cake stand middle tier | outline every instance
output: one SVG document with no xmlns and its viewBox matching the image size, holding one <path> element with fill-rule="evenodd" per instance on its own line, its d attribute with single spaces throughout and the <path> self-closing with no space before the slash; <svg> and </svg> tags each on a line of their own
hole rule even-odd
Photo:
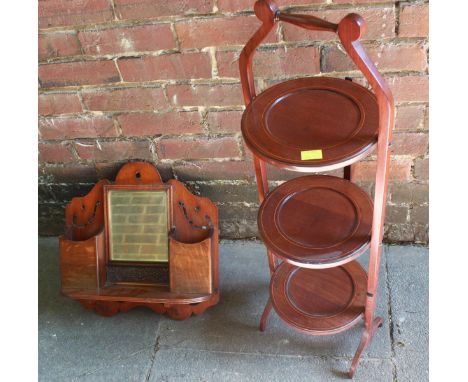
<svg viewBox="0 0 468 382">
<path fill-rule="evenodd" d="M 371 199 L 361 188 L 349 181 L 338 177 L 322 175 L 310 175 L 293 179 L 284 183 L 271 192 L 263 202 L 259 210 L 258 220 L 259 232 L 266 246 L 277 256 L 290 263 L 299 267 L 310 268 L 329 268 L 344 264 L 356 258 L 365 252 L 369 247 L 371 235 L 373 207 Z"/>
</svg>

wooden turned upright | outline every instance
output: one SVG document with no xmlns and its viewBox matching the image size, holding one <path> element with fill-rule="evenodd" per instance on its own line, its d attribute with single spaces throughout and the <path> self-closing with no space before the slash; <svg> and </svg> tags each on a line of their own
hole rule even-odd
<svg viewBox="0 0 468 382">
<path fill-rule="evenodd" d="M 382 317 L 374 318 L 389 168 L 391 134 L 393 127 L 394 104 L 392 95 L 386 83 L 364 51 L 359 40 L 365 29 L 365 22 L 358 14 L 349 14 L 336 24 L 312 16 L 282 13 L 272 0 L 260 0 L 255 3 L 254 10 L 262 25 L 244 47 L 239 60 L 241 80 L 246 107 L 241 124 L 244 141 L 253 154 L 260 204 L 258 218 L 259 232 L 267 248 L 271 276 L 270 297 L 260 321 L 260 331 L 265 329 L 268 316 L 273 307 L 284 322 L 296 329 L 313 335 L 328 335 L 344 331 L 364 320 L 364 331 L 349 371 L 349 378 L 353 376 L 363 350 L 368 346 L 377 328 L 382 325 Z M 256 49 L 278 21 L 287 22 L 306 29 L 334 32 L 353 61 L 368 81 L 373 91 L 346 79 L 320 77 L 295 79 L 274 85 L 257 96 L 252 68 L 252 60 Z M 352 164 L 366 157 L 377 148 L 377 166 L 374 201 L 352 181 Z M 315 173 L 344 168 L 344 179 L 326 175 L 305 175 L 286 182 L 269 192 L 265 162 L 280 168 L 306 173 Z M 370 248 L 369 268 L 367 273 L 355 259 Z"/>
</svg>

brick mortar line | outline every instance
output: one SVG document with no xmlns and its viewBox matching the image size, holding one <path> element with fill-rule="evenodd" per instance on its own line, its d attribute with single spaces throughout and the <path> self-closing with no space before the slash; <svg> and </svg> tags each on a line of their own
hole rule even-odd
<svg viewBox="0 0 468 382">
<path fill-rule="evenodd" d="M 58 87 L 42 87 L 38 90 L 39 94 L 50 93 L 56 92 L 57 93 L 64 92 L 89 91 L 118 90 L 136 88 L 161 88 L 165 85 L 187 85 L 198 86 L 227 85 L 240 85 L 240 79 L 233 79 L 229 78 L 217 79 L 210 78 L 204 79 L 182 79 L 158 80 L 134 82 L 125 82 L 119 83 L 119 82 L 83 85 L 70 85 Z"/>
<path fill-rule="evenodd" d="M 83 117 L 117 117 L 121 115 L 134 114 L 156 114 L 154 115 L 166 114 L 175 112 L 179 113 L 200 111 L 202 108 L 204 112 L 213 113 L 235 111 L 244 111 L 246 106 L 203 106 L 175 107 L 168 109 L 154 110 L 150 110 L 102 111 L 98 111 L 88 110 L 83 103 L 82 98 L 82 94 L 79 92 L 72 92 L 71 94 L 77 94 L 82 104 L 83 112 L 38 115 L 40 120 L 46 120 L 55 118 L 60 119 L 69 119 Z M 398 108 L 403 108 L 419 106 L 428 108 L 429 102 L 417 102 L 406 102 L 398 104 Z M 424 132 L 430 130 L 427 128 L 418 128 L 409 130 L 395 130 L 395 132 L 409 132 L 414 130 L 417 132 Z M 43 94 L 68 94 L 60 92 L 59 93 L 52 92 Z"/>
<path fill-rule="evenodd" d="M 209 164 L 216 163 L 232 163 L 247 162 L 243 160 L 239 159 L 227 158 L 212 158 L 208 159 L 162 159 L 156 163 L 175 166 L 186 165 L 193 165 L 201 163 L 205 163 Z M 95 165 L 95 163 L 107 163 L 119 165 L 120 164 L 122 165 L 128 162 L 127 160 L 102 160 L 95 162 L 94 161 L 82 160 L 82 162 L 90 162 L 88 163 L 62 163 L 44 162 L 40 163 L 41 167 L 46 168 L 65 168 L 73 166 L 78 164 L 81 165 Z M 129 161 L 137 161 L 137 158 Z M 155 161 L 150 161 L 146 160 L 146 162 L 153 162 Z"/>
<path fill-rule="evenodd" d="M 116 90 L 132 88 L 160 88 L 165 85 L 187 85 L 198 86 L 227 85 L 237 85 L 241 83 L 238 77 L 221 77 L 219 78 L 179 79 L 132 82 L 117 82 L 106 84 L 74 85 L 70 85 L 58 87 L 42 87 L 37 91 L 41 94 L 56 92 L 70 92 L 83 90 L 88 91 Z M 361 72 L 355 71 L 346 71 L 344 72 L 329 72 L 314 74 L 298 74 L 271 78 L 269 77 L 257 77 L 269 81 L 282 81 L 299 78 L 310 77 L 342 77 L 351 76 L 355 78 L 364 78 Z M 385 79 L 392 79 L 410 76 L 419 77 L 428 77 L 428 71 L 406 71 L 381 71 Z M 231 106 L 242 106 L 240 104 Z"/>
<path fill-rule="evenodd" d="M 47 28 L 39 28 L 39 33 L 47 33 L 63 31 L 74 29 L 79 31 L 112 29 L 118 27 L 159 24 L 172 22 L 175 23 L 197 20 L 208 20 L 247 16 L 254 16 L 253 8 L 252 10 L 243 10 L 232 12 L 202 13 L 198 13 L 183 15 L 174 15 L 133 19 L 121 19 L 97 23 L 80 24 L 72 25 L 58 26 Z M 279 7 L 281 11 L 293 12 L 298 11 L 318 11 L 339 10 L 348 9 L 352 12 L 357 12 L 370 9 L 395 9 L 395 2 L 386 1 L 378 3 L 361 4 L 357 5 L 352 3 L 342 4 L 330 3 L 326 4 L 296 5 Z"/>
<path fill-rule="evenodd" d="M 102 142 L 131 141 L 144 141 L 150 138 L 154 137 L 160 140 L 170 139 L 177 138 L 181 138 L 180 141 L 194 141 L 201 138 L 215 139 L 230 138 L 234 138 L 241 137 L 241 133 L 240 132 L 216 133 L 193 133 L 179 134 L 173 133 L 169 134 L 159 133 L 151 135 L 131 136 L 113 137 L 103 137 L 99 136 L 93 137 L 71 138 L 61 139 L 43 140 L 39 140 L 40 144 L 45 142 L 49 143 L 65 143 L 77 141 L 81 141 L 85 142 L 90 141 L 94 141 L 98 139 Z"/>
<path fill-rule="evenodd" d="M 114 18 L 114 21 L 118 21 L 119 20 L 118 16 L 116 12 L 116 9 L 114 0 L 108 0 L 109 4 L 111 8 L 112 14 Z"/>
<path fill-rule="evenodd" d="M 176 138 L 181 138 L 180 141 L 194 141 L 198 138 L 219 139 L 230 137 L 235 138 L 242 138 L 240 130 L 236 132 L 206 133 L 189 133 L 181 134 L 173 133 L 167 134 L 161 133 L 144 135 L 116 137 L 113 136 L 109 137 L 102 136 L 88 137 L 82 137 L 59 139 L 53 139 L 39 140 L 39 143 L 65 143 L 77 141 L 93 141 L 98 139 L 102 142 L 129 141 L 143 141 L 150 137 L 169 139 Z M 412 159 L 419 158 L 426 159 L 430 156 L 426 153 L 420 155 L 404 154 L 399 154 L 391 155 L 391 158 L 396 159 Z M 362 159 L 361 162 L 371 162 L 376 160 L 376 155 L 371 155 Z M 395 135 L 405 135 L 405 132 L 397 131 Z M 424 135 L 428 135 L 428 131 L 413 134 Z"/>
<path fill-rule="evenodd" d="M 79 55 L 52 57 L 47 58 L 39 61 L 39 65 L 45 65 L 65 63 L 107 61 L 118 59 L 134 58 L 155 57 L 174 54 L 201 53 L 207 52 L 207 49 L 214 48 L 220 52 L 239 52 L 244 46 L 239 44 L 234 44 L 226 46 L 211 46 L 199 48 L 181 48 L 178 38 L 174 38 L 176 44 L 176 48 L 139 51 L 110 53 L 108 54 L 87 54 L 83 53 Z M 283 48 L 295 48 L 318 47 L 330 48 L 340 45 L 339 40 L 302 40 L 300 41 L 281 41 L 273 43 L 262 44 L 257 50 L 259 52 L 271 51 Z M 381 39 L 377 39 L 361 40 L 365 49 L 376 46 L 393 47 L 416 45 L 424 45 L 428 44 L 428 38 L 412 37 L 404 38 L 395 36 Z M 81 41 L 78 39 L 81 48 Z"/>
<path fill-rule="evenodd" d="M 109 117 L 107 118 L 117 117 L 121 115 L 136 114 L 134 115 L 145 114 L 149 114 L 162 115 L 177 112 L 175 113 L 194 112 L 201 111 L 209 113 L 213 113 L 235 111 L 241 111 L 245 110 L 245 107 L 237 106 L 232 107 L 226 106 L 204 106 L 182 107 L 176 107 L 168 109 L 154 110 L 147 110 L 107 111 L 99 111 L 87 110 L 82 104 L 83 112 L 54 114 L 39 115 L 39 120 L 60 119 L 69 119 L 83 117 Z M 80 92 L 78 95 L 81 96 Z"/>
</svg>

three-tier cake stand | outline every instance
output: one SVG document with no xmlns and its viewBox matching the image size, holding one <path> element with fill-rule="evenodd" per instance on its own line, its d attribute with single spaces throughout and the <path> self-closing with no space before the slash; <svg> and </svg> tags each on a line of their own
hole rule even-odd
<svg viewBox="0 0 468 382">
<path fill-rule="evenodd" d="M 239 60 L 241 80 L 246 107 L 241 124 L 244 141 L 253 154 L 259 197 L 261 204 L 258 215 L 259 232 L 266 246 L 271 274 L 270 296 L 260 322 L 260 330 L 264 331 L 269 313 L 273 307 L 284 322 L 301 331 L 315 335 L 327 335 L 341 332 L 364 320 L 364 331 L 349 372 L 352 379 L 362 351 L 368 346 L 376 330 L 383 322 L 381 317 L 374 317 L 385 209 L 394 111 L 393 97 L 386 83 L 364 51 L 359 41 L 365 29 L 365 22 L 358 14 L 349 14 L 336 24 L 308 15 L 282 13 L 272 0 L 260 0 L 255 3 L 254 11 L 263 24 L 244 47 Z M 371 86 L 373 92 L 351 80 L 326 77 L 300 78 L 279 83 L 257 95 L 252 69 L 252 60 L 256 49 L 278 21 L 289 23 L 306 29 L 333 32 L 337 34 L 345 50 Z M 353 164 L 370 154 L 377 148 L 377 163 L 374 201 L 352 181 Z M 344 178 L 327 175 L 305 175 L 288 181 L 269 192 L 265 163 L 281 168 L 306 173 L 316 173 L 344 168 Z M 355 260 L 370 248 L 370 256 L 368 272 Z"/>
</svg>

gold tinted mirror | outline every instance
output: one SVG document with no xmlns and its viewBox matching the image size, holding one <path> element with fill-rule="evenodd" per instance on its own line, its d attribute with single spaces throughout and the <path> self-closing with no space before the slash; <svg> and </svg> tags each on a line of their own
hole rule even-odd
<svg viewBox="0 0 468 382">
<path fill-rule="evenodd" d="M 170 224 L 169 219 L 169 188 L 160 185 L 157 189 L 127 189 L 116 186 L 107 186 L 106 191 L 108 230 L 109 260 L 127 262 L 168 262 L 168 233 Z"/>
</svg>

